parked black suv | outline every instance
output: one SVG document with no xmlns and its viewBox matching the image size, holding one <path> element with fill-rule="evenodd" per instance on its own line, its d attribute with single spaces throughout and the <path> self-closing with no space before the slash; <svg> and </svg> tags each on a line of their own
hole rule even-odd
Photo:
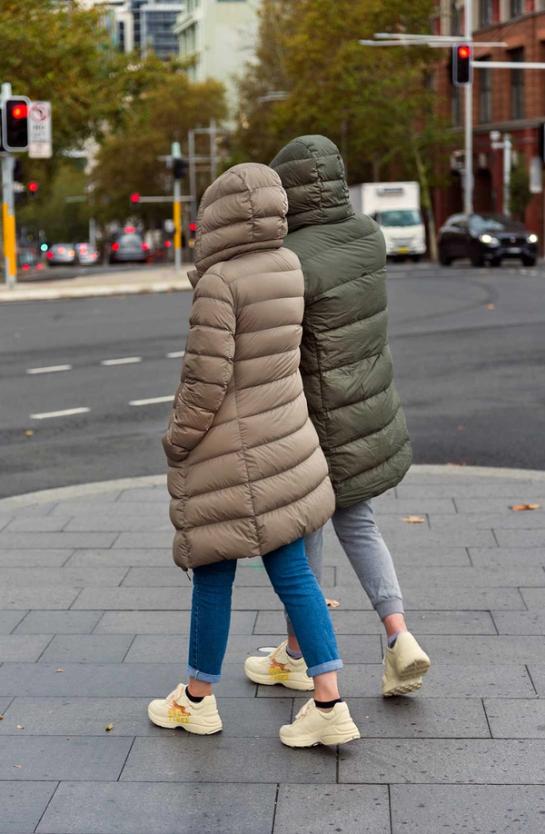
<svg viewBox="0 0 545 834">
<path fill-rule="evenodd" d="M 523 224 L 501 215 L 472 214 L 468 216 L 463 214 L 455 214 L 450 217 L 440 229 L 438 237 L 439 262 L 447 267 L 454 259 L 469 258 L 473 266 L 483 266 L 486 262 L 493 266 L 499 266 L 504 259 L 520 259 L 525 266 L 535 266 L 538 254 L 538 236 L 527 230 Z"/>
</svg>

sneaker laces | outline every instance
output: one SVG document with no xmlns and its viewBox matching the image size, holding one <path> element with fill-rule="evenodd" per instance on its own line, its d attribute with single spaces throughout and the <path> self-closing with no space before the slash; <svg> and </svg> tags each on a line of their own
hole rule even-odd
<svg viewBox="0 0 545 834">
<path fill-rule="evenodd" d="M 170 704 L 178 702 L 178 700 L 183 694 L 185 690 L 185 684 L 180 683 L 172 692 L 168 694 L 165 700 Z"/>
</svg>

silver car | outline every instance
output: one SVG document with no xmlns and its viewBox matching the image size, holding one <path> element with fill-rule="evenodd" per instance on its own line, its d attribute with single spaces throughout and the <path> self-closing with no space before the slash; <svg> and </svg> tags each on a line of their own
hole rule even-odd
<svg viewBox="0 0 545 834">
<path fill-rule="evenodd" d="M 97 263 L 99 256 L 97 248 L 88 243 L 79 243 L 75 246 L 79 263 L 82 265 L 93 265 Z"/>
<path fill-rule="evenodd" d="M 149 247 L 138 233 L 132 232 L 122 234 L 111 244 L 109 257 L 110 263 L 131 262 L 138 262 L 143 263 L 147 261 L 149 256 Z"/>
<path fill-rule="evenodd" d="M 76 263 L 76 250 L 73 244 L 63 243 L 57 243 L 50 247 L 46 255 L 49 266 L 64 265 L 71 265 Z"/>
</svg>

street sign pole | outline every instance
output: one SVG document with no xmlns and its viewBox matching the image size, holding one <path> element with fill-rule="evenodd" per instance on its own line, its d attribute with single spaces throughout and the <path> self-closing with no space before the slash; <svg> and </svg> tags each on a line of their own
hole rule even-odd
<svg viewBox="0 0 545 834">
<path fill-rule="evenodd" d="M 182 214 L 181 191 L 181 181 L 179 177 L 174 176 L 173 203 L 174 242 L 174 253 L 175 273 L 181 272 L 182 256 Z M 181 150 L 179 142 L 172 142 L 171 155 L 173 160 L 181 158 Z"/>
<path fill-rule="evenodd" d="M 17 277 L 16 246 L 16 233 L 14 207 L 13 180 L 14 158 L 9 154 L 5 152 L 2 156 L 2 215 L 5 282 L 10 289 L 15 287 Z M 3 108 L 6 99 L 10 97 L 12 92 L 11 84 L 3 82 L 1 90 L 1 99 Z"/>
<path fill-rule="evenodd" d="M 473 213 L 473 114 L 472 110 L 473 102 L 473 83 L 472 74 L 470 74 L 470 80 L 465 86 L 465 113 L 464 126 L 465 138 L 464 183 L 464 212 L 467 216 Z M 473 4 L 472 0 L 465 0 L 464 9 L 464 34 L 469 43 L 472 39 L 473 9 Z"/>
</svg>

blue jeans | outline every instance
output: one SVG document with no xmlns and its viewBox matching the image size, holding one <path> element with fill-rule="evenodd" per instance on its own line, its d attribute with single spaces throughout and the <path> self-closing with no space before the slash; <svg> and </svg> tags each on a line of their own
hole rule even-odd
<svg viewBox="0 0 545 834">
<path fill-rule="evenodd" d="M 342 668 L 331 618 L 318 583 L 308 564 L 302 537 L 291 544 L 280 547 L 263 557 L 264 566 L 275 591 L 287 610 L 308 668 L 307 673 L 311 677 Z M 220 678 L 222 665 L 226 650 L 230 624 L 232 587 L 236 571 L 236 560 L 227 560 L 196 568 L 193 573 L 193 587 L 188 667 L 187 674 L 191 677 L 215 684 Z"/>
</svg>

